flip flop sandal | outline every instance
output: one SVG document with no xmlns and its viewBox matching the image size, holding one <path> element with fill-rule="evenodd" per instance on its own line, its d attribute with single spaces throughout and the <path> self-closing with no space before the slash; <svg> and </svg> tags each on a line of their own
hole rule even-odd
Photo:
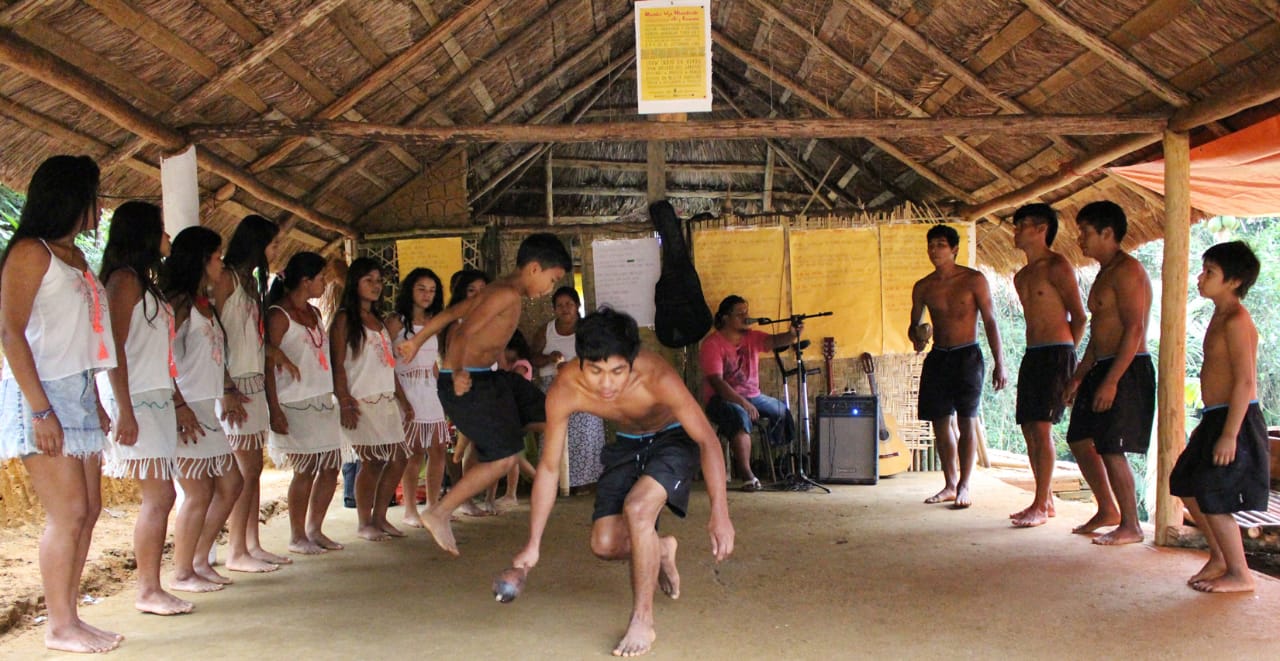
<svg viewBox="0 0 1280 661">
<path fill-rule="evenodd" d="M 758 478 L 753 478 L 752 480 L 745 482 L 740 488 L 741 491 L 746 492 L 754 492 L 762 490 L 762 484 Z"/>
</svg>

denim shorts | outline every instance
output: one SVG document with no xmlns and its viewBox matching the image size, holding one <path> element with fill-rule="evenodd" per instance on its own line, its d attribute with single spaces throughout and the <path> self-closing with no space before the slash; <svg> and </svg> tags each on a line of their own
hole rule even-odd
<svg viewBox="0 0 1280 661">
<path fill-rule="evenodd" d="M 75 457 L 85 457 L 103 452 L 105 438 L 97 413 L 97 397 L 91 370 L 59 379 L 41 382 L 46 395 L 63 428 L 64 438 L 62 454 Z M 15 379 L 9 377 L 0 381 L 0 459 L 6 460 L 38 454 L 31 416 L 32 409 L 21 392 Z"/>
</svg>

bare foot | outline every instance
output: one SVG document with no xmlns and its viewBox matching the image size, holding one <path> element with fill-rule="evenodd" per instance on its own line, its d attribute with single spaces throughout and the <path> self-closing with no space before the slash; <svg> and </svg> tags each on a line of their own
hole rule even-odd
<svg viewBox="0 0 1280 661">
<path fill-rule="evenodd" d="M 478 506 L 485 516 L 493 516 L 499 514 L 496 504 L 492 501 L 484 501 Z"/>
<path fill-rule="evenodd" d="M 1144 536 L 1141 530 L 1127 529 L 1119 527 L 1112 531 L 1094 538 L 1092 542 L 1098 545 L 1120 545 L 1136 543 L 1143 541 Z"/>
<path fill-rule="evenodd" d="M 308 535 L 312 542 L 326 550 L 343 550 L 344 546 L 328 537 L 322 532 L 317 531 Z"/>
<path fill-rule="evenodd" d="M 512 509 L 519 506 L 518 497 L 514 495 L 500 497 L 496 502 L 497 509 L 500 511 L 504 511 Z"/>
<path fill-rule="evenodd" d="M 450 521 L 446 518 L 441 518 L 429 511 L 422 518 L 425 527 L 439 546 L 444 550 L 454 556 L 460 556 L 451 527 Z"/>
<path fill-rule="evenodd" d="M 406 536 L 405 533 L 386 521 L 384 521 L 377 525 L 384 533 L 392 537 L 396 537 L 401 538 Z"/>
<path fill-rule="evenodd" d="M 388 540 L 389 536 L 378 527 L 371 525 L 359 527 L 357 533 L 357 537 L 370 541 L 379 542 Z"/>
<path fill-rule="evenodd" d="M 309 538 L 294 539 L 289 543 L 288 548 L 290 552 L 306 555 L 314 555 L 324 553 L 327 551 Z"/>
<path fill-rule="evenodd" d="M 1117 513 L 1108 513 L 1100 511 L 1083 524 L 1079 525 L 1072 529 L 1072 534 L 1089 534 L 1094 532 L 1100 528 L 1119 524 L 1121 516 Z"/>
<path fill-rule="evenodd" d="M 238 557 L 229 557 L 224 565 L 228 570 L 247 573 L 263 573 L 275 571 L 280 568 L 278 565 L 270 562 L 264 561 L 250 555 Z"/>
<path fill-rule="evenodd" d="M 420 514 L 414 512 L 412 513 L 406 513 L 402 520 L 402 525 L 407 527 L 420 529 L 423 528 L 423 523 Z"/>
<path fill-rule="evenodd" d="M 141 612 L 159 615 L 173 615 L 189 613 L 195 607 L 192 603 L 181 599 L 162 590 L 144 595 L 140 593 L 135 602 L 135 608 Z M 173 589 L 182 589 L 176 582 L 169 587 Z M 213 589 L 221 589 L 220 585 Z"/>
<path fill-rule="evenodd" d="M 254 558 L 260 561 L 270 563 L 276 565 L 287 565 L 293 563 L 292 559 L 287 557 L 269 552 L 261 548 L 249 549 L 249 554 Z"/>
<path fill-rule="evenodd" d="M 1255 583 L 1252 574 L 1246 570 L 1242 575 L 1227 573 L 1217 578 L 1201 580 L 1192 584 L 1193 588 L 1201 592 L 1216 593 L 1251 592 L 1255 590 Z"/>
<path fill-rule="evenodd" d="M 951 507 L 954 509 L 968 509 L 972 504 L 972 499 L 967 486 L 962 486 L 957 489 L 954 505 Z"/>
<path fill-rule="evenodd" d="M 208 581 L 222 585 L 229 585 L 233 583 L 232 579 L 220 574 L 206 563 L 202 565 L 197 565 L 193 567 L 195 574 Z"/>
<path fill-rule="evenodd" d="M 643 622 L 633 617 L 627 631 L 611 653 L 615 656 L 629 657 L 643 655 L 650 651 L 651 646 L 657 637 L 651 622 Z"/>
<path fill-rule="evenodd" d="M 175 575 L 171 580 L 169 585 L 170 589 L 178 591 L 194 593 L 203 593 L 217 591 L 223 589 L 223 584 L 213 582 L 194 573 L 188 576 L 179 577 Z M 140 606 L 138 610 L 143 610 Z"/>
<path fill-rule="evenodd" d="M 1227 567 L 1224 560 L 1211 557 L 1201 569 L 1187 580 L 1187 585 L 1193 585 L 1197 582 L 1216 579 L 1223 576 L 1227 573 Z"/>
<path fill-rule="evenodd" d="M 468 500 L 458 507 L 457 511 L 466 516 L 477 517 L 481 517 L 490 515 L 485 510 L 478 506 L 472 501 Z"/>
<path fill-rule="evenodd" d="M 658 579 L 658 584 L 663 593 L 674 599 L 678 599 L 680 592 L 680 579 L 676 563 L 676 555 L 678 547 L 678 542 L 674 536 L 667 536 L 660 540 L 662 549 Z"/>
<path fill-rule="evenodd" d="M 936 494 L 924 500 L 924 504 L 934 504 L 942 502 L 950 502 L 956 500 L 956 492 L 953 488 L 947 487 L 940 491 Z"/>
<path fill-rule="evenodd" d="M 1034 508 L 1034 504 L 1028 506 L 1022 510 L 1009 514 L 1008 517 L 1010 519 L 1016 519 L 1021 518 L 1025 516 Z"/>
<path fill-rule="evenodd" d="M 1030 507 L 1022 513 L 1022 515 L 1013 519 L 1011 523 L 1015 528 L 1029 528 L 1044 525 L 1047 521 L 1049 517 L 1048 508 L 1040 508 Z"/>
<path fill-rule="evenodd" d="M 81 626 L 70 626 L 63 630 L 55 630 L 51 628 L 45 633 L 45 644 L 48 649 L 60 651 L 79 653 L 100 653 L 109 651 L 118 647 L 120 641 L 107 637 L 99 635 L 93 631 Z"/>
<path fill-rule="evenodd" d="M 120 642 L 124 640 L 125 636 L 119 633 L 108 631 L 92 625 L 82 620 L 77 617 L 80 627 L 87 630 L 98 637 L 115 642 Z"/>
</svg>

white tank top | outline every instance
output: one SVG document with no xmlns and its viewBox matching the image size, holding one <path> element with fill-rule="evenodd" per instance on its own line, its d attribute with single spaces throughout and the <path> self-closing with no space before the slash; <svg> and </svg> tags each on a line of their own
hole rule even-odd
<svg viewBox="0 0 1280 661">
<path fill-rule="evenodd" d="M 557 332 L 554 318 L 546 325 L 544 354 L 549 355 L 558 350 L 566 361 L 576 357 L 575 334 L 562 335 Z M 559 365 L 555 363 L 551 363 L 539 369 L 539 375 L 545 377 L 555 375 Z"/>
<path fill-rule="evenodd" d="M 227 335 L 228 355 L 228 370 L 231 376 L 238 377 L 263 373 L 265 361 L 264 346 L 264 331 L 258 301 L 253 298 L 241 284 L 238 275 L 233 272 L 232 276 L 235 281 L 235 288 L 224 304 L 220 314 Z"/>
<path fill-rule="evenodd" d="M 177 331 L 174 343 L 175 360 L 178 371 L 177 384 L 186 400 L 199 401 L 220 397 L 223 393 L 225 357 L 224 333 L 212 318 L 207 318 L 193 307 L 188 318 Z"/>
<path fill-rule="evenodd" d="M 308 328 L 290 318 L 287 312 L 280 306 L 271 306 L 285 314 L 288 324 L 280 344 L 280 349 L 299 369 L 301 379 L 295 380 L 287 370 L 276 371 L 277 399 L 281 402 L 297 402 L 333 391 L 332 375 L 329 364 L 329 338 L 323 327 L 319 325 L 317 316 L 317 325 L 315 329 Z"/>
<path fill-rule="evenodd" d="M 397 361 L 395 368 L 396 374 L 413 378 L 421 378 L 423 369 L 430 373 L 439 360 L 439 346 L 438 335 L 433 335 L 425 340 L 423 344 L 412 360 L 407 362 Z M 412 334 L 404 334 L 403 339 L 408 339 L 420 332 L 424 326 L 415 324 L 412 328 Z"/>
<path fill-rule="evenodd" d="M 50 251 L 50 262 L 37 290 L 25 332 L 39 378 L 46 381 L 60 379 L 89 370 L 107 369 L 116 366 L 114 341 L 111 332 L 106 291 L 90 271 L 81 271 L 62 261 Z M 6 364 L 5 378 L 13 378 Z"/>
<path fill-rule="evenodd" d="M 360 399 L 395 391 L 395 363 L 391 340 L 385 328 L 377 330 L 362 327 L 364 331 L 364 341 L 358 354 L 353 354 L 349 346 L 344 361 L 347 379 L 348 390 L 351 396 Z"/>
<path fill-rule="evenodd" d="M 160 302 L 152 293 L 145 291 L 132 310 L 129 334 L 125 342 L 130 390 L 131 394 L 160 390 L 171 390 L 176 371 L 172 350 L 172 341 L 174 333 L 172 308 L 166 303 Z M 105 382 L 105 375 L 101 375 L 100 380 Z"/>
</svg>

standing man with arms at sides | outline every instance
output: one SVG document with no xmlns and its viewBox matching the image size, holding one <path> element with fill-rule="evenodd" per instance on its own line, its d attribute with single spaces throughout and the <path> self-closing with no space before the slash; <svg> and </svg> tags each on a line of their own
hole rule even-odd
<svg viewBox="0 0 1280 661">
<path fill-rule="evenodd" d="M 760 352 L 785 347 L 796 341 L 798 331 L 793 327 L 782 333 L 769 334 L 750 328 L 748 301 L 737 295 L 729 295 L 721 302 L 714 318 L 715 331 L 702 341 L 699 352 L 699 363 L 704 376 L 702 395 L 708 417 L 729 440 L 743 481 L 742 491 L 758 491 L 762 485 L 751 470 L 751 428 L 762 417 L 775 426 L 786 414 L 786 405 L 760 391 L 758 357 Z"/>
<path fill-rule="evenodd" d="M 1050 427 L 1062 420 L 1066 404 L 1064 396 L 1076 365 L 1076 348 L 1083 336 L 1086 317 L 1072 266 L 1062 255 L 1050 249 L 1058 231 L 1058 213 L 1047 204 L 1028 204 L 1016 210 L 1013 217 L 1015 247 L 1025 253 L 1028 263 L 1013 278 L 1026 319 L 1026 349 L 1019 372 L 1016 412 L 1016 421 L 1023 431 L 1036 488 L 1032 504 L 1022 511 L 1010 515 L 1014 527 L 1025 528 L 1043 525 L 1054 512 L 1051 485 L 1056 454 Z"/>
<path fill-rule="evenodd" d="M 537 233 L 524 238 L 517 252 L 517 271 L 431 318 L 420 332 L 396 346 L 402 360 L 411 361 L 420 347 L 430 338 L 456 320 L 458 324 L 448 341 L 437 387 L 442 407 L 459 431 L 472 441 L 481 463 L 463 475 L 461 481 L 422 515 L 423 523 L 441 548 L 454 555 L 459 555 L 449 519 L 452 511 L 507 473 L 525 447 L 525 431 L 540 431 L 545 418 L 543 393 L 523 377 L 511 371 L 492 371 L 490 366 L 499 361 L 517 327 L 522 311 L 522 297 L 537 298 L 548 295 L 572 267 L 572 260 L 560 240 L 550 233 Z"/>
<path fill-rule="evenodd" d="M 664 505 L 680 518 L 685 516 L 692 481 L 700 465 L 711 504 L 710 521 L 711 551 L 717 563 L 732 553 L 735 533 L 727 509 L 724 468 L 719 442 L 707 419 L 678 374 L 657 354 L 641 349 L 636 321 L 627 315 L 606 308 L 587 316 L 578 324 L 575 343 L 577 359 L 563 364 L 547 395 L 547 432 L 531 496 L 530 539 L 512 565 L 529 570 L 537 564 L 544 527 L 555 501 L 561 453 L 565 443 L 570 415 L 581 410 L 618 424 L 617 440 L 601 453 L 606 472 L 599 479 L 591 536 L 592 553 L 604 560 L 630 560 L 634 609 L 626 632 L 613 651 L 614 656 L 637 656 L 648 652 L 654 640 L 653 597 L 656 586 L 673 599 L 679 598 L 680 583 L 676 565 L 677 540 L 673 536 L 659 537 L 656 523 Z"/>
<path fill-rule="evenodd" d="M 1250 314 L 1241 301 L 1257 277 L 1261 264 L 1245 242 L 1235 241 L 1212 246 L 1203 254 L 1203 269 L 1198 280 L 1199 293 L 1214 302 L 1214 313 L 1204 337 L 1203 365 L 1200 376 L 1204 406 L 1201 420 L 1170 476 L 1170 494 L 1181 497 L 1209 544 L 1210 556 L 1204 567 L 1186 582 L 1201 592 L 1242 592 L 1255 590 L 1255 581 L 1246 561 L 1239 527 L 1232 512 L 1268 510 L 1270 465 L 1266 424 L 1258 403 L 1256 374 L 1258 333 Z"/>
<path fill-rule="evenodd" d="M 1153 290 L 1143 266 L 1119 247 L 1127 231 L 1127 219 L 1122 209 L 1112 201 L 1098 201 L 1086 205 L 1077 213 L 1078 243 L 1085 256 L 1098 261 L 1101 267 L 1088 296 L 1091 336 L 1083 357 L 1067 389 L 1067 403 L 1074 402 L 1067 437 L 1073 455 L 1098 502 L 1098 511 L 1090 520 L 1072 530 L 1078 534 L 1089 534 L 1100 528 L 1119 524 L 1116 529 L 1093 539 L 1094 544 L 1115 545 L 1139 542 L 1144 538 L 1138 519 L 1134 478 L 1125 453 L 1146 453 L 1149 445 L 1155 409 L 1155 374 L 1150 356 L 1146 351 L 1146 335 Z"/>
<path fill-rule="evenodd" d="M 981 314 L 990 350 L 994 359 L 993 387 L 1000 391 L 1006 382 L 999 332 L 994 318 L 988 281 L 979 271 L 957 264 L 959 233 L 953 228 L 939 223 L 926 234 L 928 255 L 935 271 L 916 282 L 912 292 L 912 308 L 908 333 L 917 352 L 925 348 L 929 337 L 919 329 L 924 309 L 928 309 L 933 325 L 934 346 L 924 361 L 919 386 L 919 419 L 931 421 L 945 479 L 945 488 L 924 501 L 929 504 L 952 501 L 958 510 L 972 505 L 969 482 L 976 456 L 977 423 L 984 373 L 983 357 L 976 341 L 977 317 Z M 958 452 L 950 421 L 952 414 L 957 415 L 959 426 Z"/>
</svg>

